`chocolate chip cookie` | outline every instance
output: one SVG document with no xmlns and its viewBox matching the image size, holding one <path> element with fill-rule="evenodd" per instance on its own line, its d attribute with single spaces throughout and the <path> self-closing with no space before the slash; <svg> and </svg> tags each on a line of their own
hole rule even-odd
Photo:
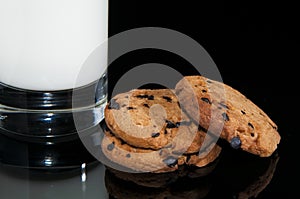
<svg viewBox="0 0 300 199">
<path fill-rule="evenodd" d="M 115 135 L 123 140 L 127 143 L 134 146 L 144 148 L 159 149 L 169 144 L 177 134 L 178 126 L 177 122 L 181 122 L 182 115 L 181 110 L 178 105 L 178 102 L 176 97 L 172 90 L 166 89 L 151 90 L 145 89 L 137 89 L 126 93 L 122 93 L 117 95 L 111 99 L 105 110 L 105 120 L 109 128 L 113 131 Z"/>
<path fill-rule="evenodd" d="M 177 83 L 175 90 L 182 108 L 195 122 L 199 122 L 199 125 L 213 135 L 227 140 L 233 148 L 240 148 L 243 150 L 262 157 L 268 157 L 276 150 L 281 138 L 277 130 L 277 126 L 269 117 L 269 116 L 249 99 L 238 91 L 230 86 L 220 82 L 212 80 L 202 76 L 186 76 Z"/>
<path fill-rule="evenodd" d="M 208 148 L 210 151 L 203 151 L 204 156 L 199 155 L 199 152 L 195 153 L 187 154 L 182 154 L 177 152 L 176 147 L 170 146 L 165 147 L 158 150 L 139 148 L 129 145 L 119 138 L 118 138 L 108 129 L 106 128 L 104 136 L 102 140 L 101 147 L 103 154 L 110 160 L 118 165 L 122 166 L 126 169 L 139 172 L 149 172 L 158 173 L 169 172 L 177 170 L 179 166 L 184 165 L 192 165 L 198 167 L 202 167 L 207 165 L 215 160 L 219 155 L 221 151 L 221 147 L 213 143 L 211 144 L 212 148 Z"/>
<path fill-rule="evenodd" d="M 105 122 L 114 135 L 130 145 L 140 148 L 151 149 L 157 150 L 170 145 L 175 146 L 179 153 L 191 153 L 198 152 L 205 140 L 205 144 L 214 140 L 195 124 L 191 120 L 181 109 L 178 102 L 177 97 L 171 89 L 158 89 L 154 90 L 146 89 L 136 89 L 129 92 L 119 94 L 111 99 L 105 110 Z"/>
</svg>

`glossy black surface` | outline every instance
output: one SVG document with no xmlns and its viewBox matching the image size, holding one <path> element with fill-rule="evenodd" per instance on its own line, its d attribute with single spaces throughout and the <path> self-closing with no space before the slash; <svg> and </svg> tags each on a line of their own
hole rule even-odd
<svg viewBox="0 0 300 199">
<path fill-rule="evenodd" d="M 46 172 L 54 172 L 63 171 L 67 170 L 80 168 L 83 163 L 88 163 L 95 162 L 95 158 L 88 152 L 80 140 L 78 136 L 72 139 L 66 140 L 62 142 L 45 142 L 45 140 L 36 143 L 32 142 L 28 142 L 5 136 L 0 130 L 0 163 L 7 166 L 16 167 L 22 168 L 24 170 L 29 169 L 33 169 L 42 170 Z"/>
<path fill-rule="evenodd" d="M 298 22 L 295 2 L 289 1 L 282 2 L 262 1 L 171 1 L 125 1 L 111 0 L 110 12 L 111 16 L 110 27 L 110 34 L 113 35 L 129 29 L 150 26 L 168 28 L 181 32 L 194 39 L 206 49 L 216 64 L 225 83 L 237 89 L 265 111 L 278 126 L 278 130 L 281 136 L 281 140 L 278 150 L 279 160 L 271 182 L 257 197 L 262 198 L 292 198 L 293 194 L 298 195 L 297 184 L 299 172 L 297 160 L 299 149 L 298 117 L 299 109 L 299 74 L 296 70 L 299 64 L 298 57 L 298 34 L 296 30 Z M 111 95 L 116 83 L 128 70 L 145 63 L 160 63 L 170 66 L 185 75 L 192 75 L 197 73 L 190 64 L 183 58 L 166 51 L 151 49 L 143 49 L 125 54 L 110 65 L 108 72 L 110 81 L 109 90 Z M 257 171 L 266 168 L 260 163 L 266 160 L 238 153 L 229 153 L 222 158 L 223 164 L 218 164 L 218 180 L 212 195 L 218 198 L 233 198 L 234 187 L 240 186 L 249 178 L 248 173 Z M 241 169 L 240 164 L 248 165 L 247 169 Z"/>
<path fill-rule="evenodd" d="M 269 158 L 263 159 L 239 153 L 230 149 L 224 149 L 217 161 L 202 168 L 183 168 L 180 172 L 176 172 L 167 174 L 128 174 L 112 172 L 108 169 L 105 177 L 106 187 L 112 198 L 155 198 L 183 198 L 198 199 L 203 198 L 207 199 L 216 198 L 253 198 L 276 197 L 268 192 L 275 180 L 273 178 L 276 173 L 277 165 L 280 161 L 280 157 L 276 154 Z M 288 197 L 288 194 L 278 194 L 277 197 Z"/>
</svg>

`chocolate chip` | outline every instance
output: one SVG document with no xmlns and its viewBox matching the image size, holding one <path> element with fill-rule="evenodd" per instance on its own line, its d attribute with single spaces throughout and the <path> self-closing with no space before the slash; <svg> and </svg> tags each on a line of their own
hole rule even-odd
<svg viewBox="0 0 300 199">
<path fill-rule="evenodd" d="M 121 145 L 127 144 L 126 143 L 126 142 L 122 140 L 119 141 L 121 141 Z"/>
<path fill-rule="evenodd" d="M 177 128 L 177 125 L 172 122 L 168 120 L 166 120 L 167 126 L 165 127 L 170 128 Z"/>
<path fill-rule="evenodd" d="M 255 135 L 255 133 L 250 133 L 251 137 L 254 137 Z"/>
<path fill-rule="evenodd" d="M 203 98 L 205 97 L 201 98 L 201 100 L 209 104 L 212 104 L 210 100 L 207 98 Z"/>
<path fill-rule="evenodd" d="M 166 101 L 171 103 L 172 102 L 172 98 L 171 98 L 167 96 L 163 96 L 163 99 L 167 100 Z"/>
<path fill-rule="evenodd" d="M 222 103 L 218 103 L 224 108 L 229 109 L 229 108 L 226 104 Z"/>
<path fill-rule="evenodd" d="M 241 141 L 239 137 L 233 137 L 230 142 L 231 147 L 235 149 L 239 149 L 241 146 Z"/>
<path fill-rule="evenodd" d="M 168 156 L 167 158 L 162 161 L 169 167 L 173 167 L 177 165 L 178 163 L 178 159 L 173 156 Z"/>
<path fill-rule="evenodd" d="M 206 132 L 206 129 L 199 125 L 198 127 L 198 131 L 202 131 Z"/>
<path fill-rule="evenodd" d="M 249 121 L 248 126 L 249 126 L 254 129 L 254 127 Z"/>
<path fill-rule="evenodd" d="M 150 108 L 148 104 L 143 104 L 144 107 Z"/>
<path fill-rule="evenodd" d="M 166 130 L 165 129 L 164 134 L 168 134 L 168 131 Z"/>
<path fill-rule="evenodd" d="M 147 98 L 149 100 L 154 100 L 154 96 L 152 95 L 148 95 L 144 94 L 146 95 L 138 95 L 135 97 L 139 98 L 144 99 L 142 98 Z"/>
<path fill-rule="evenodd" d="M 114 148 L 115 146 L 113 141 L 112 143 L 107 146 L 107 150 L 112 151 Z"/>
<path fill-rule="evenodd" d="M 146 95 L 138 95 L 135 97 L 143 99 L 144 98 L 148 98 L 150 96 Z"/>
<path fill-rule="evenodd" d="M 116 100 L 115 99 L 111 99 L 108 106 L 108 109 L 114 109 L 119 110 L 120 108 L 120 104 L 116 102 Z"/>
<path fill-rule="evenodd" d="M 127 110 L 132 110 L 137 108 L 131 107 L 127 107 Z"/>
<path fill-rule="evenodd" d="M 241 113 L 245 115 L 247 113 L 245 111 L 241 110 Z"/>
<path fill-rule="evenodd" d="M 203 88 L 202 92 L 205 93 L 208 91 L 204 89 Z"/>
<path fill-rule="evenodd" d="M 229 121 L 229 117 L 226 113 L 222 113 L 222 114 L 224 121 Z"/>
<path fill-rule="evenodd" d="M 152 133 L 151 137 L 154 138 L 161 136 L 160 135 L 160 133 Z"/>
<path fill-rule="evenodd" d="M 150 100 L 154 100 L 154 96 L 152 95 L 150 95 L 150 97 L 149 95 L 147 99 Z"/>
<path fill-rule="evenodd" d="M 106 122 L 102 122 L 104 123 L 100 123 L 101 126 L 104 131 L 109 131 L 111 134 L 110 130 L 107 125 Z"/>
<path fill-rule="evenodd" d="M 132 156 L 129 154 L 127 154 L 126 157 L 129 158 Z"/>
</svg>

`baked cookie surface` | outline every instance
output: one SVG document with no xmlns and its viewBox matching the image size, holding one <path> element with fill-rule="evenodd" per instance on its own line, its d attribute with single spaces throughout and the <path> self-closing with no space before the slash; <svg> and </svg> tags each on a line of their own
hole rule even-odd
<svg viewBox="0 0 300 199">
<path fill-rule="evenodd" d="M 126 93 L 122 93 L 117 95 L 110 101 L 105 110 L 105 121 L 108 127 L 114 134 L 114 135 L 130 145 L 141 148 L 150 149 L 160 149 L 169 145 L 176 146 L 179 153 L 194 153 L 199 151 L 205 139 L 205 145 L 210 144 L 207 142 L 213 142 L 213 138 L 208 135 L 194 123 L 191 120 L 181 109 L 178 102 L 177 97 L 171 89 L 157 89 L 153 90 L 147 89 L 137 89 Z"/>
<path fill-rule="evenodd" d="M 183 165 L 187 165 L 199 167 L 203 167 L 214 161 L 219 155 L 221 151 L 221 147 L 213 143 L 207 149 L 203 151 L 201 157 L 201 152 L 188 154 L 179 154 L 175 147 L 169 146 L 156 150 L 151 149 L 139 148 L 129 145 L 119 138 L 118 138 L 108 129 L 106 129 L 103 136 L 101 144 L 101 149 L 104 155 L 111 161 L 123 167 L 123 170 L 129 169 L 130 170 L 140 172 L 147 172 L 160 173 L 169 172 L 177 170 L 179 166 Z"/>
<path fill-rule="evenodd" d="M 177 99 L 172 90 L 166 89 L 153 90 L 143 89 L 137 89 L 128 92 L 119 94 L 111 99 L 105 110 L 105 120 L 107 125 L 114 133 L 118 137 L 119 137 L 127 143 L 134 146 L 144 148 L 159 149 L 167 145 L 176 136 L 177 130 L 176 122 L 181 122 L 181 111 L 177 103 L 178 103 Z"/>
<path fill-rule="evenodd" d="M 240 148 L 243 150 L 262 157 L 268 157 L 276 150 L 281 138 L 277 130 L 277 126 L 269 117 L 269 116 L 249 99 L 235 89 L 223 83 L 206 78 L 202 76 L 187 76 L 178 82 L 175 89 L 181 106 L 184 110 L 194 121 L 199 122 L 199 125 L 213 134 L 227 140 L 233 148 Z"/>
</svg>

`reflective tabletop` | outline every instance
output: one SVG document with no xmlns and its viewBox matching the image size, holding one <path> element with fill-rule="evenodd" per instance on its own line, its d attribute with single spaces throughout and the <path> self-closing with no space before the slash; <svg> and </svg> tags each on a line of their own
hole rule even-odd
<svg viewBox="0 0 300 199">
<path fill-rule="evenodd" d="M 0 188 L 1 198 L 20 199 L 48 199 L 52 198 L 59 199 L 69 198 L 76 199 L 104 199 L 108 198 L 108 194 L 105 188 L 104 181 L 104 167 L 102 164 L 90 165 L 82 165 L 82 168 L 77 169 L 60 173 L 50 173 L 39 171 L 32 171 L 24 169 L 10 168 L 2 165 L 0 168 Z"/>
<path fill-rule="evenodd" d="M 182 168 L 175 172 L 157 174 L 149 173 L 128 173 L 110 168 L 97 161 L 87 164 L 83 163 L 80 168 L 60 171 L 55 171 L 39 170 L 19 168 L 1 165 L 0 170 L 0 188 L 1 198 L 18 199 L 58 199 L 62 198 L 83 199 L 111 199 L 120 198 L 124 199 L 143 198 L 163 198 L 188 198 L 192 199 L 205 198 L 269 198 L 275 195 L 282 196 L 287 196 L 283 187 L 282 193 L 275 189 L 283 182 L 280 167 L 281 162 L 279 153 L 276 151 L 270 158 L 261 158 L 225 147 L 217 160 L 207 166 L 200 168 Z"/>
</svg>

